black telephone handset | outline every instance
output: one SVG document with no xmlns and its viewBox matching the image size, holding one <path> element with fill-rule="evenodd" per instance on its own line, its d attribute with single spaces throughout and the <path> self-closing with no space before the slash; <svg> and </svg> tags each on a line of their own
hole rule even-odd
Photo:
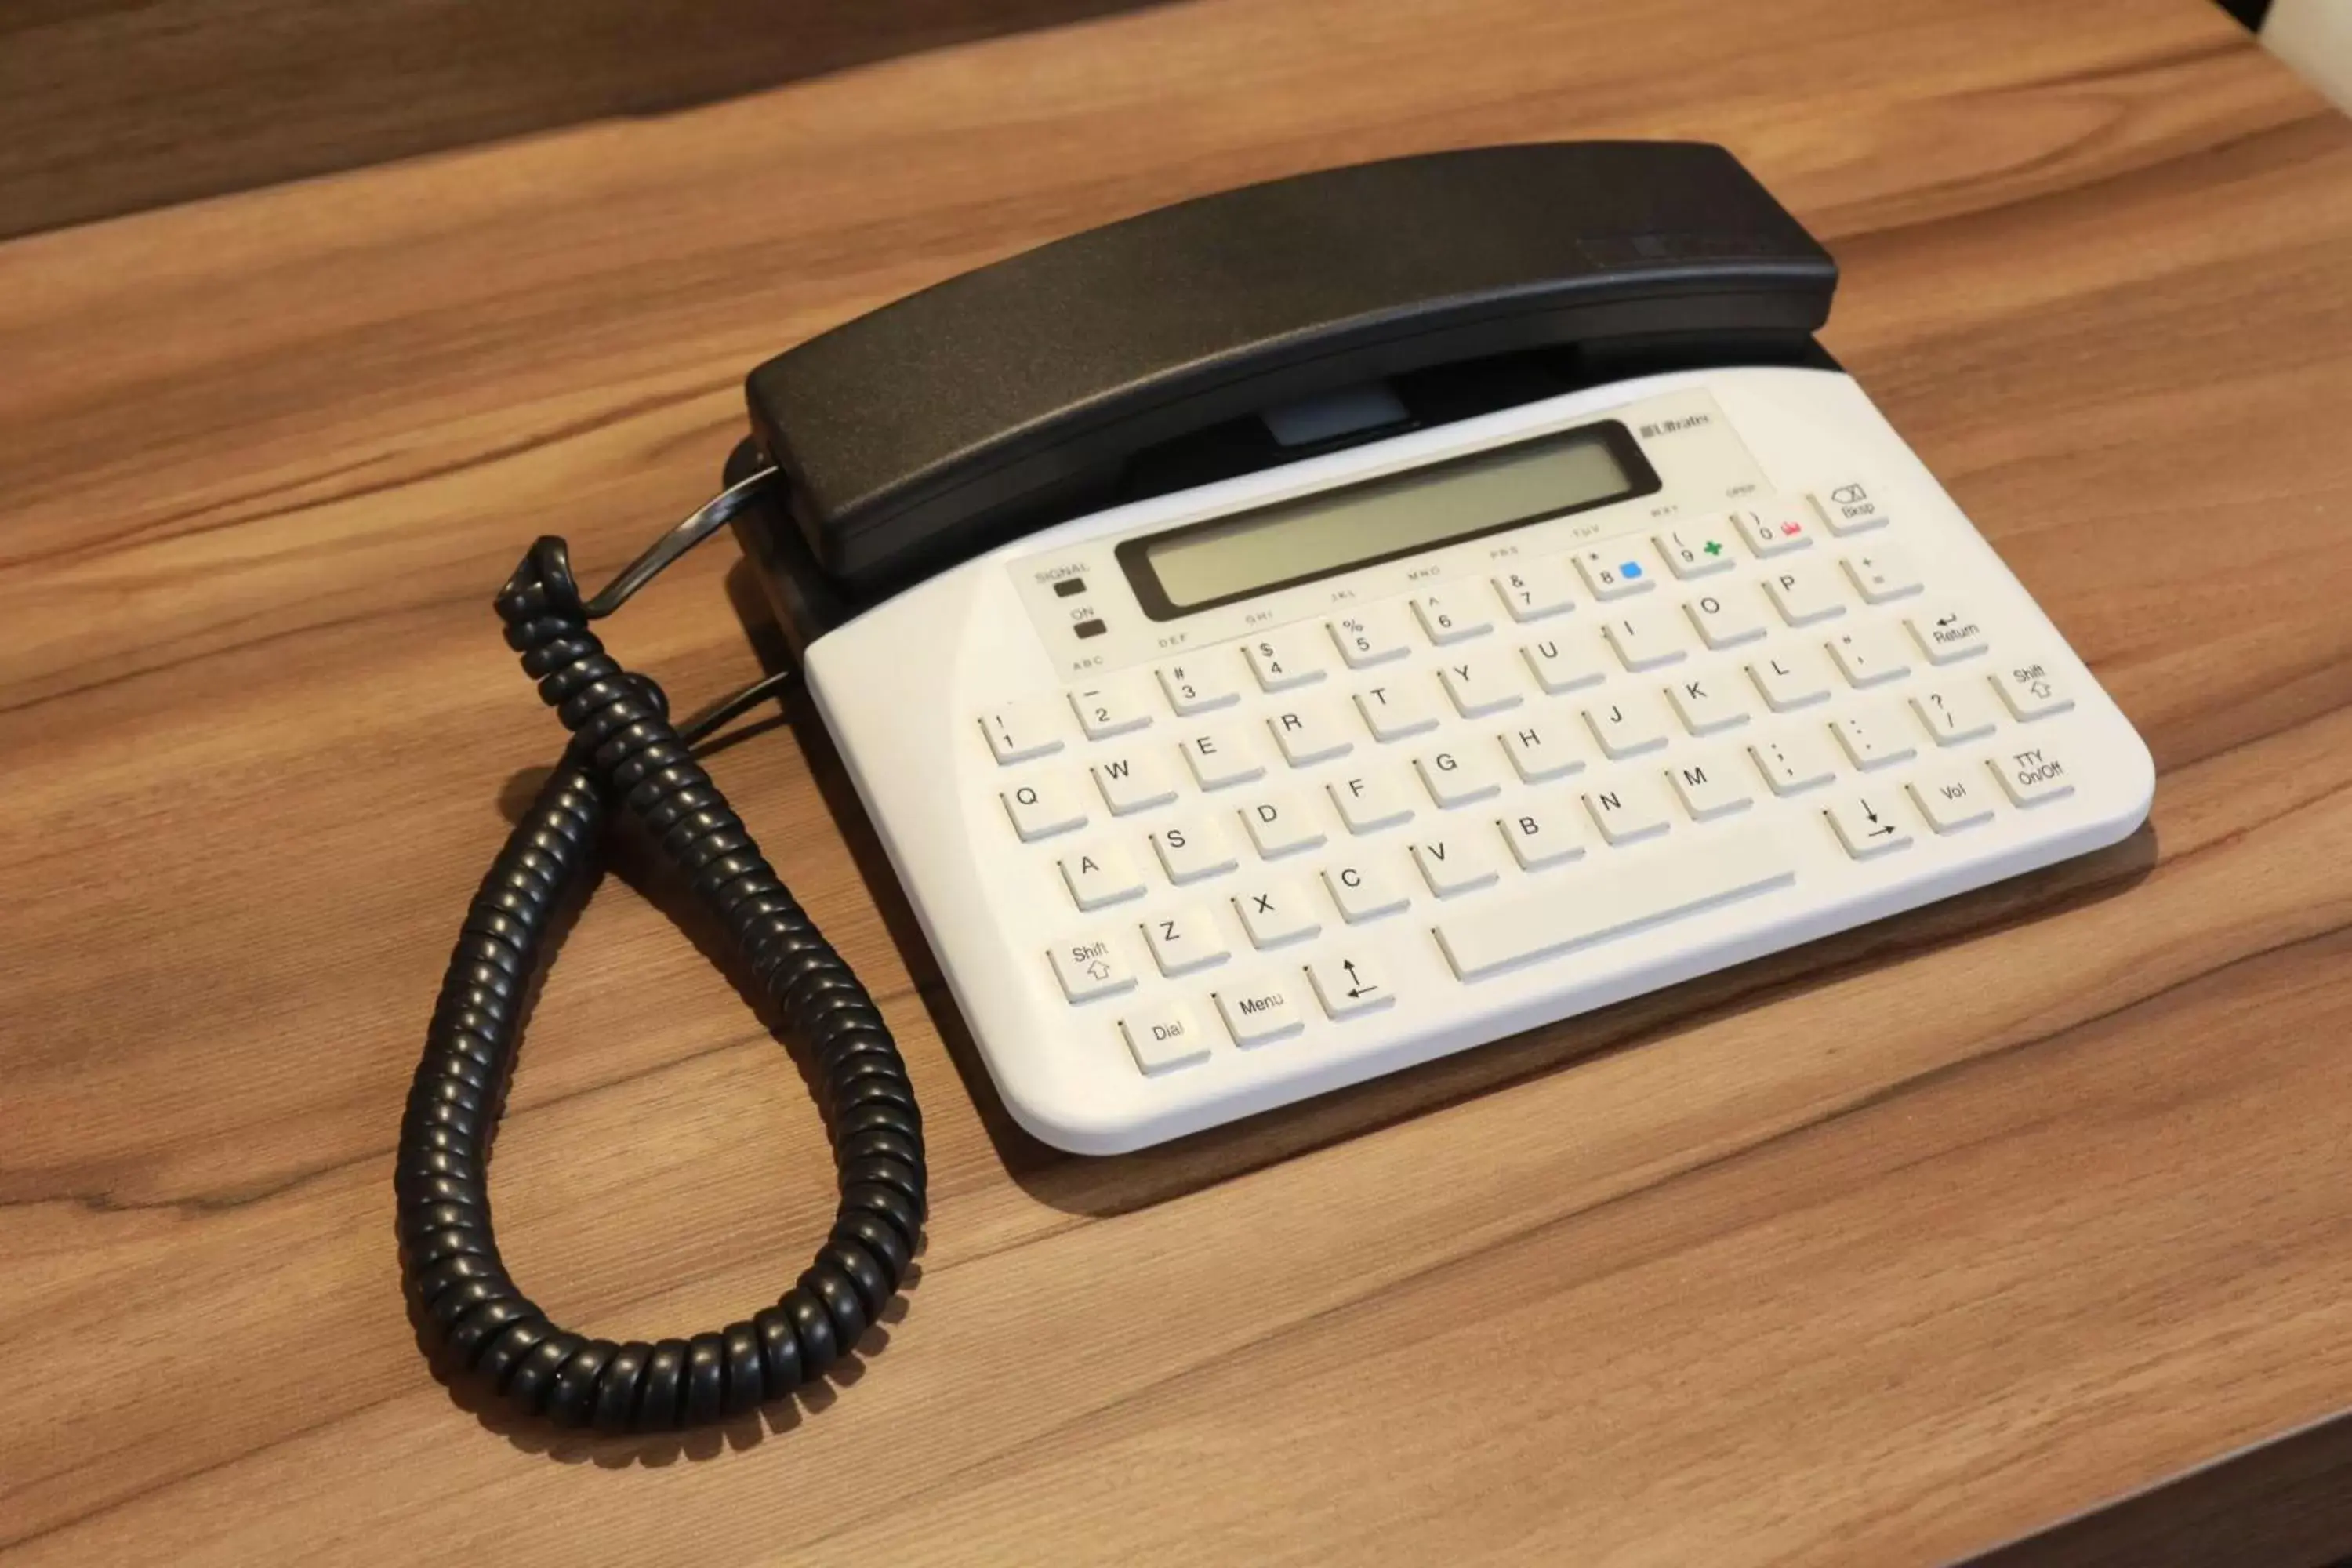
<svg viewBox="0 0 2352 1568">
<path fill-rule="evenodd" d="M 807 341 L 755 368 L 746 383 L 754 441 L 788 479 L 791 512 L 819 571 L 853 590 L 902 583 L 1021 532 L 1118 500 L 1139 458 L 1222 424 L 1341 388 L 1532 354 L 1550 354 L 1557 375 L 1604 379 L 1686 363 L 1807 359 L 1837 282 L 1834 261 L 1727 151 L 1710 143 L 1645 142 L 1531 143 L 1433 153 L 1295 176 L 1181 203 L 1057 241 L 942 282 Z"/>
<path fill-rule="evenodd" d="M 1495 147 L 1407 158 L 1279 180 L 1179 205 L 1043 247 L 943 283 L 804 342 L 755 369 L 747 384 L 753 436 L 730 467 L 730 486 L 592 598 L 578 590 L 561 539 L 539 540 L 496 601 L 510 643 L 573 739 L 476 895 L 446 976 L 404 1117 L 395 1176 L 404 1279 L 419 1320 L 447 1357 L 527 1414 L 614 1430 L 668 1429 L 732 1417 L 820 1375 L 853 1347 L 892 1297 L 920 1240 L 926 1186 L 921 1123 L 902 1061 L 873 1002 L 793 900 L 692 753 L 695 742 L 774 687 L 779 676 L 676 724 L 656 683 L 620 668 L 588 628 L 686 549 L 732 520 L 791 624 L 825 618 L 1007 538 L 1122 498 L 1302 455 L 1254 416 L 1366 382 L 1391 384 L 1404 422 L 1435 422 L 1571 384 L 1686 363 L 1822 363 L 1810 335 L 1825 320 L 1837 273 L 1830 258 L 1727 152 L 1706 144 L 1612 142 Z M 838 1165 L 841 1207 L 826 1243 L 778 1303 L 693 1338 L 616 1343 L 557 1329 L 512 1283 L 492 1237 L 486 1168 L 521 1015 L 557 913 L 593 881 L 599 838 L 616 821 L 638 830 L 708 910 L 810 1062 Z"/>
</svg>

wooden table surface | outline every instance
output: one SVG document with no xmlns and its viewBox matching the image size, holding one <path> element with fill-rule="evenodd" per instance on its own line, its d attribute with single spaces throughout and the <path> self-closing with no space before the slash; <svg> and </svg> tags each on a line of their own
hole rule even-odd
<svg viewBox="0 0 2352 1568">
<path fill-rule="evenodd" d="M 872 67 L 730 103 L 215 200 L 0 246 L 0 1556 L 17 1562 L 1709 1563 L 1927 1560 L 1972 1551 L 2352 1404 L 2352 1190 L 2343 1179 L 2352 1053 L 2352 128 L 2200 0 L 1775 1 L 1200 0 Z M 900 1032 L 931 1131 L 935 1209 L 906 1309 L 832 1384 L 726 1433 L 630 1444 L 506 1425 L 430 1376 L 403 1311 L 392 1235 L 391 1146 L 436 983 L 467 897 L 556 733 L 500 643 L 487 600 L 530 535 L 562 531 L 593 577 L 704 496 L 741 421 L 738 377 L 761 355 L 915 287 L 1017 247 L 1180 196 L 1327 163 L 1498 139 L 1685 135 L 1727 142 L 1838 254 L 1845 281 L 1827 338 L 2142 728 L 2162 769 L 2150 827 L 2090 859 L 1198 1141 L 1112 1162 L 1064 1158 L 1008 1130 L 818 729 L 803 712 L 721 752 L 717 775 Z M 535 1016 L 500 1142 L 495 1192 L 516 1275 L 559 1320 L 614 1337 L 715 1325 L 772 1298 L 803 1263 L 832 1203 L 818 1124 L 792 1065 L 694 946 L 616 879 L 572 931 Z M 715 546 L 610 623 L 616 650 L 690 702 L 756 671 Z"/>
</svg>

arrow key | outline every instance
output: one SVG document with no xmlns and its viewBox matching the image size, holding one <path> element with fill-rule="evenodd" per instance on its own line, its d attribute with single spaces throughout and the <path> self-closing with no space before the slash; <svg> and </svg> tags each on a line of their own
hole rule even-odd
<svg viewBox="0 0 2352 1568">
<path fill-rule="evenodd" d="M 1386 983 L 1386 969 L 1360 956 L 1320 956 L 1307 965 L 1308 976 L 1327 1015 L 1335 1021 L 1389 1006 L 1395 997 Z"/>
<path fill-rule="evenodd" d="M 1910 846 L 1913 838 L 1897 814 L 1897 791 L 1891 788 L 1833 800 L 1823 813 L 1848 854 L 1856 860 L 1867 859 Z"/>
</svg>

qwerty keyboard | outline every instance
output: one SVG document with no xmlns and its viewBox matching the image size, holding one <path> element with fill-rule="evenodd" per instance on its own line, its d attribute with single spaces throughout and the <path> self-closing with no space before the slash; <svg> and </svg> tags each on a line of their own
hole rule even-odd
<svg viewBox="0 0 2352 1568">
<path fill-rule="evenodd" d="M 1754 369 L 1695 373 L 1591 391 L 1061 525 L 915 586 L 810 646 L 809 679 L 1009 1108 L 1052 1142 L 1097 1152 L 1143 1144 L 1536 1026 L 2060 859 L 2123 837 L 2144 816 L 2154 777 L 2145 745 L 2035 605 L 1848 378 L 1828 372 Z M 1627 480 L 1594 504 L 1448 537 L 1314 570 L 1354 536 L 1315 521 L 1295 498 L 1369 493 L 1384 508 L 1363 526 L 1399 531 L 1399 510 L 1478 517 L 1479 493 L 1445 489 L 1481 451 L 1588 453 L 1578 433 L 1607 427 Z M 1238 526 L 1266 585 L 1236 587 L 1191 561 L 1188 608 L 1142 580 L 1162 542 Z M 1252 542 L 1264 517 L 1311 534 L 1272 549 Z M 1405 506 L 1386 477 L 1439 474 Z"/>
<path fill-rule="evenodd" d="M 1045 954 L 1070 1005 L 1131 994 L 1143 974 L 1186 983 L 1118 1013 L 1116 1028 L 1141 1073 L 1174 1072 L 1206 1060 L 1216 1039 L 1255 1047 L 1301 1030 L 1310 1009 L 1339 1022 L 1389 1005 L 1395 984 L 1359 930 L 1421 911 L 1458 981 L 1468 983 L 1632 928 L 1669 920 L 1788 881 L 1794 858 L 1773 850 L 1791 815 L 1817 819 L 1854 860 L 1902 854 L 1920 833 L 1958 834 L 2070 794 L 2078 761 L 2032 731 L 2074 700 L 2032 647 L 1994 649 L 1966 603 L 1935 592 L 1877 512 L 1845 531 L 1802 496 L 1403 596 L 981 714 L 978 724 L 1003 772 L 997 793 L 1013 830 L 1052 865 L 1073 908 L 1102 918 Z M 1679 834 L 1692 846 L 1621 868 L 1620 850 Z M 1753 820 L 1738 837 L 1698 840 L 1692 828 L 1743 814 Z"/>
</svg>

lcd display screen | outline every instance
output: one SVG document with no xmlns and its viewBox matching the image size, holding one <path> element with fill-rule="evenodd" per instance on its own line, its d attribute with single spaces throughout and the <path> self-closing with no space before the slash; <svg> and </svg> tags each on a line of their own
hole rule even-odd
<svg viewBox="0 0 2352 1568">
<path fill-rule="evenodd" d="M 1641 463 L 1622 426 L 1612 424 L 1579 429 L 1139 541 L 1143 595 L 1173 614 L 1196 609 L 1539 519 L 1622 500 L 1657 488 L 1654 473 L 1633 473 L 1624 455 Z M 1138 561 L 1122 546 L 1132 576 Z"/>
</svg>

